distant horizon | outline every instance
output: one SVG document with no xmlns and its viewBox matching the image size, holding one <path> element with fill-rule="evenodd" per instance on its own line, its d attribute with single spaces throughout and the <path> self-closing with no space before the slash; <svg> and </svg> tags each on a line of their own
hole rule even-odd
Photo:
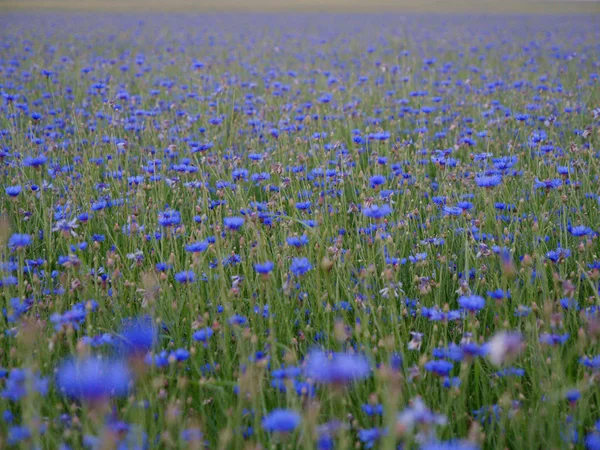
<svg viewBox="0 0 600 450">
<path fill-rule="evenodd" d="M 222 12 L 355 12 L 359 13 L 394 12 L 453 13 L 536 13 L 563 14 L 573 13 L 600 14 L 600 0 L 511 0 L 500 2 L 493 0 L 355 0 L 290 0 L 283 2 L 276 0 L 253 0 L 249 1 L 231 0 L 172 0 L 167 3 L 162 0 L 0 0 L 0 12 L 28 11 L 43 12 L 53 11 L 78 12 Z"/>
</svg>

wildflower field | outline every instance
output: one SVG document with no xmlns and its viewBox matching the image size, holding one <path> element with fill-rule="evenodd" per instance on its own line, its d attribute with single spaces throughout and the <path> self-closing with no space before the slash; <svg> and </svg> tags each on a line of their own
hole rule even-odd
<svg viewBox="0 0 600 450">
<path fill-rule="evenodd" d="M 260 449 L 600 449 L 600 21 L 598 15 L 288 15 L 284 14 L 144 15 L 28 14 L 0 15 L 0 299 L 0 448 L 33 449 Z"/>
</svg>

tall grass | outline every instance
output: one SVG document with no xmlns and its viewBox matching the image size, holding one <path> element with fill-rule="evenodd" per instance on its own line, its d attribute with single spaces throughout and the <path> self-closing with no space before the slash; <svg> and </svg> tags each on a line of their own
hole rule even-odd
<svg viewBox="0 0 600 450">
<path fill-rule="evenodd" d="M 1 81 L 2 241 L 2 334 L 0 340 L 2 445 L 24 448 L 327 448 L 333 442 L 337 448 L 482 448 L 541 449 L 593 446 L 598 430 L 599 247 L 598 146 L 598 30 L 595 16 L 295 15 L 22 15 L 2 17 Z M 298 412 L 300 423 L 278 416 L 264 423 L 268 413 L 281 408 Z M 450 361 L 448 374 L 435 375 L 431 361 Z M 317 349 L 338 354 L 313 368 Z M 130 378 L 124 397 L 114 369 Z M 515 333 L 519 345 L 508 349 L 503 331 Z M 379 219 L 371 206 L 390 207 L 391 213 Z M 469 309 L 470 296 L 483 296 L 484 304 Z M 419 396 L 431 412 L 414 412 Z M 361 372 L 362 355 L 369 361 L 368 375 Z M 242 226 L 230 225 L 229 217 L 243 217 Z M 85 366 L 92 354 L 104 362 Z M 256 268 L 271 260 L 272 271 Z M 76 370 L 63 365 L 74 358 Z"/>
</svg>

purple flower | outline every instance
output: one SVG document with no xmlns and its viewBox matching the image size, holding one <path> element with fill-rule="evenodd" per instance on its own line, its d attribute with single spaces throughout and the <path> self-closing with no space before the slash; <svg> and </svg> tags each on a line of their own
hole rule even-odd
<svg viewBox="0 0 600 450">
<path fill-rule="evenodd" d="M 412 401 L 412 405 L 408 407 L 397 416 L 397 424 L 403 429 L 407 431 L 411 431 L 416 427 L 422 425 L 444 425 L 447 420 L 445 416 L 434 413 L 429 409 L 419 396 Z"/>
</svg>

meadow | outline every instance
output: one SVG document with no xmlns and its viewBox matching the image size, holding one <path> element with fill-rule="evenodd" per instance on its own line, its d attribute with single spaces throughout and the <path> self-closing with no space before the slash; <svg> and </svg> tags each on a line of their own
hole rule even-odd
<svg viewBox="0 0 600 450">
<path fill-rule="evenodd" d="M 0 162 L 2 171 L 0 197 L 0 448 L 35 449 L 340 449 L 359 448 L 446 450 L 505 449 L 600 449 L 600 58 L 600 31 L 598 15 L 458 14 L 102 14 L 25 12 L 0 15 Z"/>
</svg>

